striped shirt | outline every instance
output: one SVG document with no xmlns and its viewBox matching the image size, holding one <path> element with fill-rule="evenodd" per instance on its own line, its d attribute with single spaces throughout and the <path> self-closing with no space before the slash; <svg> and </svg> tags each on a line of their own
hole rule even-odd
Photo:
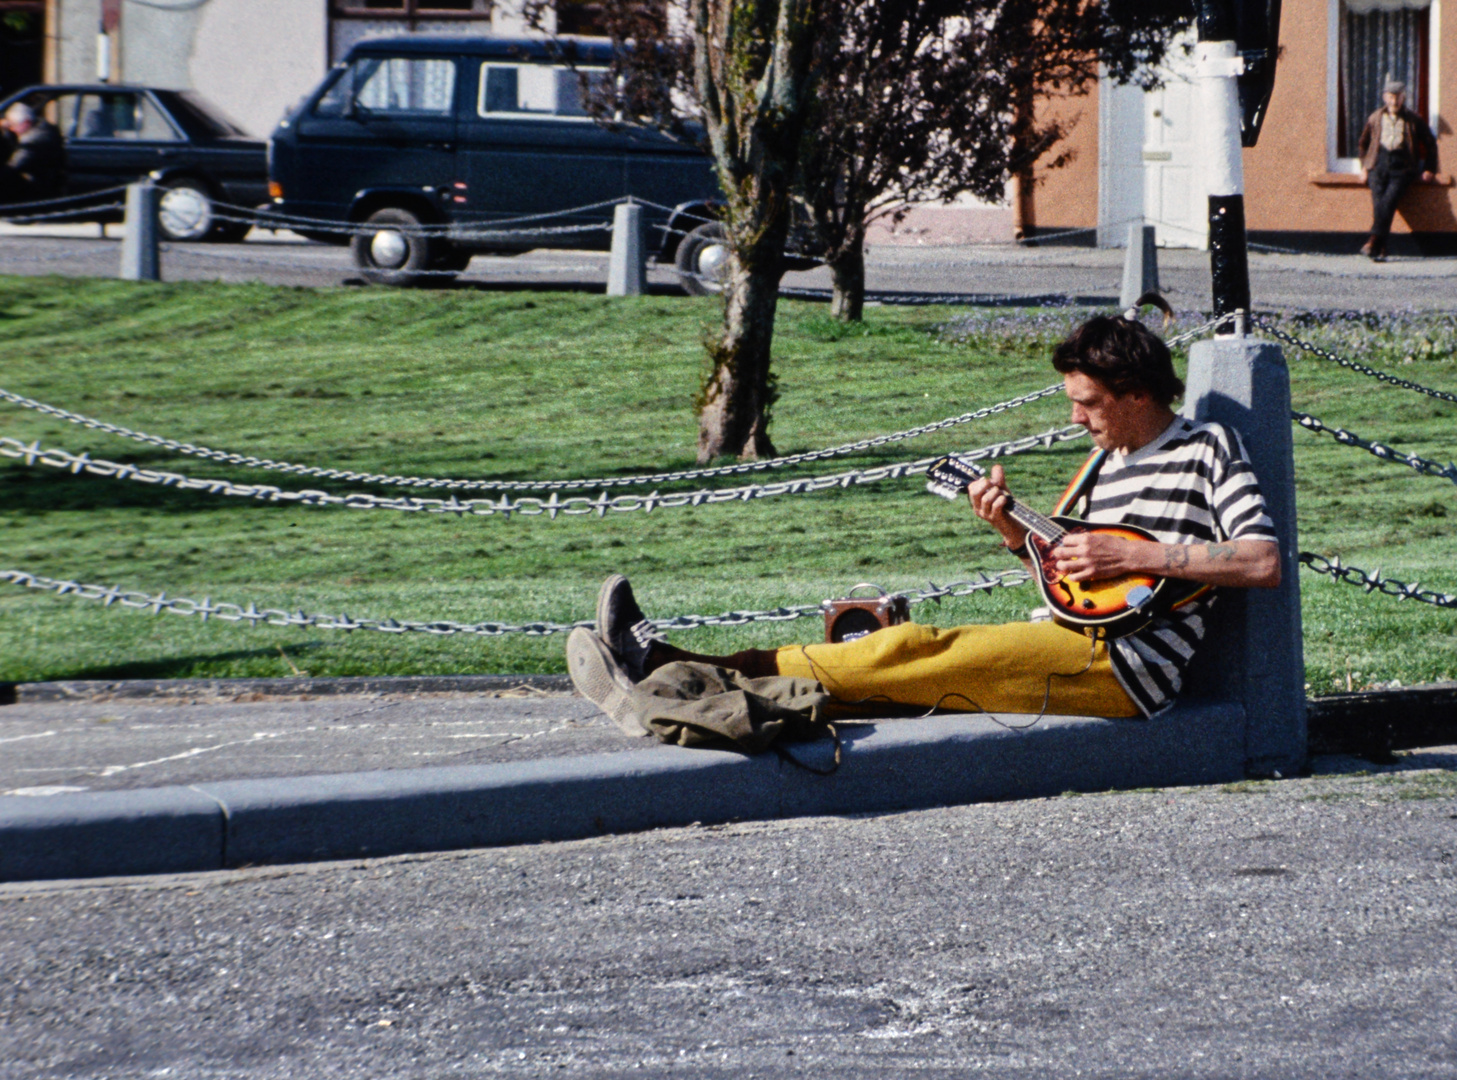
<svg viewBox="0 0 1457 1080">
<path fill-rule="evenodd" d="M 1198 423 L 1179 416 L 1152 442 L 1128 454 L 1109 451 L 1090 492 L 1065 513 L 1099 524 L 1120 524 L 1141 527 L 1166 544 L 1219 543 L 1236 540 L 1277 541 L 1274 528 L 1238 434 L 1217 422 Z M 1203 597 L 1182 606 L 1142 630 L 1111 642 L 1109 652 L 1113 673 L 1146 716 L 1165 706 L 1180 692 L 1190 660 L 1203 637 L 1207 617 L 1216 593 L 1206 593 Z"/>
</svg>

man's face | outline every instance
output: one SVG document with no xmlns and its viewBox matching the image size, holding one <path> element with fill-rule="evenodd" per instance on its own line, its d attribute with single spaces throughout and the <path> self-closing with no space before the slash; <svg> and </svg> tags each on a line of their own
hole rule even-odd
<svg viewBox="0 0 1457 1080">
<path fill-rule="evenodd" d="M 1136 390 L 1120 395 L 1115 394 L 1099 381 L 1081 372 L 1075 371 L 1064 375 L 1065 392 L 1072 403 L 1071 422 L 1086 427 L 1095 445 L 1102 449 L 1115 449 L 1135 444 L 1143 430 L 1145 420 L 1154 403 L 1146 391 Z"/>
<path fill-rule="evenodd" d="M 1388 92 L 1383 94 L 1383 98 L 1386 111 L 1393 115 L 1399 112 L 1404 103 L 1404 94 Z"/>
</svg>

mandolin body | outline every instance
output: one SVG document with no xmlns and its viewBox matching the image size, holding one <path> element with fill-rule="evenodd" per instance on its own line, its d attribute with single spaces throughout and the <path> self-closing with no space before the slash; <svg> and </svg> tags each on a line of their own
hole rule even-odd
<svg viewBox="0 0 1457 1080">
<path fill-rule="evenodd" d="M 1127 525 L 1100 525 L 1069 517 L 1044 516 L 1011 499 L 1005 511 L 1028 531 L 1026 539 L 1035 583 L 1055 622 L 1068 628 L 1107 638 L 1123 637 L 1146 627 L 1152 620 L 1211 591 L 1210 585 L 1140 573 L 1083 583 L 1069 581 L 1058 572 L 1052 552 L 1068 533 L 1098 533 L 1141 542 L 1157 542 L 1157 538 L 1143 529 Z M 969 483 L 983 476 L 985 471 L 973 461 L 950 454 L 927 466 L 928 490 L 947 498 L 962 498 Z M 1079 477 L 1090 475 L 1086 465 Z M 1067 506 L 1070 498 L 1065 495 L 1061 505 Z"/>
<path fill-rule="evenodd" d="M 1030 532 L 1027 541 L 1037 587 L 1055 622 L 1068 628 L 1114 638 L 1135 633 L 1157 617 L 1206 593 L 1210 587 L 1203 584 L 1145 574 L 1130 574 L 1114 578 L 1080 582 L 1069 581 L 1058 572 L 1052 553 L 1057 544 Z M 1156 537 L 1134 526 L 1098 525 L 1068 517 L 1055 517 L 1050 519 L 1069 533 L 1097 533 L 1140 542 L 1156 542 Z"/>
</svg>

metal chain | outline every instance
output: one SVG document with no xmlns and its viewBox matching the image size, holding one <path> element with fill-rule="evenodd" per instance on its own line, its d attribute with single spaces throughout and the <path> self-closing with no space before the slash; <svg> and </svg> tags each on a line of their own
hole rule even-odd
<svg viewBox="0 0 1457 1080">
<path fill-rule="evenodd" d="M 363 473 L 284 462 L 212 449 L 132 430 L 45 404 L 0 388 L 0 400 L 82 426 L 184 454 L 247 467 L 350 482 L 451 490 L 526 491 L 555 491 L 640 486 L 733 475 L 742 475 L 843 456 L 906 440 L 999 414 L 1063 391 L 1061 382 L 1034 392 L 970 412 L 906 430 L 820 450 L 759 461 L 738 463 L 713 468 L 681 470 L 632 476 L 550 481 L 498 481 L 419 477 Z"/>
<path fill-rule="evenodd" d="M 213 494 L 303 505 L 483 516 L 573 516 L 638 511 L 750 501 L 782 495 L 801 495 L 834 488 L 846 488 L 924 473 L 935 457 L 873 468 L 767 484 L 733 488 L 633 495 L 559 498 L 555 491 L 546 499 L 527 497 L 514 500 L 503 494 L 498 502 L 490 499 L 434 499 L 411 496 L 390 498 L 360 492 L 342 496 L 314 490 L 288 491 L 267 485 L 240 485 L 227 480 L 197 478 L 93 458 L 87 453 L 76 455 L 61 449 L 42 447 L 37 440 L 27 445 L 10 437 L 0 437 L 0 456 L 24 459 L 27 465 L 41 464 L 73 472 Z M 1077 424 L 1012 441 L 995 443 L 966 452 L 962 456 L 973 459 L 1004 457 L 1086 436 L 1086 429 Z"/>
<path fill-rule="evenodd" d="M 1420 474 L 1445 478 L 1457 485 L 1457 464 L 1451 463 L 1444 465 L 1437 461 L 1423 458 L 1415 454 L 1405 454 L 1383 443 L 1367 440 L 1354 433 L 1338 427 L 1330 427 L 1317 418 L 1298 411 L 1291 411 L 1292 419 L 1308 430 L 1318 433 L 1330 434 L 1341 444 L 1363 449 L 1382 460 L 1406 465 Z"/>
<path fill-rule="evenodd" d="M 124 210 L 124 203 L 110 203 L 69 210 L 62 210 L 46 213 L 13 216 L 9 214 L 0 215 L 0 220 L 15 225 L 35 224 L 50 221 L 73 222 L 89 221 L 89 215 L 118 210 Z"/>
<path fill-rule="evenodd" d="M 1410 390 L 1443 401 L 1457 403 L 1457 394 L 1430 388 L 1345 358 L 1321 347 L 1298 338 L 1277 328 L 1268 317 L 1256 316 L 1254 320 L 1257 325 L 1275 337 L 1316 356 L 1358 373 L 1397 387 Z"/>
<path fill-rule="evenodd" d="M 588 620 L 566 623 L 539 621 L 516 624 L 497 622 L 462 623 L 448 620 L 418 621 L 387 619 L 353 618 L 346 614 L 324 615 L 257 607 L 251 601 L 247 606 L 167 596 L 165 591 L 155 594 L 50 578 L 16 570 L 0 571 L 0 581 L 35 590 L 40 590 L 121 607 L 187 616 L 199 615 L 205 623 L 210 617 L 233 623 L 351 631 L 360 629 L 391 633 L 423 633 L 441 636 L 460 634 L 547 636 L 580 628 L 595 629 L 595 621 Z M 729 611 L 714 615 L 688 614 L 650 621 L 660 631 L 695 629 L 708 626 L 740 626 L 752 623 L 790 621 L 823 613 L 823 604 L 804 604 L 763 610 Z M 1031 576 L 1021 569 L 990 574 L 980 571 L 976 579 L 939 586 L 929 582 L 927 588 L 904 594 L 911 605 L 1025 584 Z"/>
<path fill-rule="evenodd" d="M 1383 577 L 1379 568 L 1368 572 L 1357 567 L 1343 565 L 1338 555 L 1329 559 L 1309 552 L 1301 552 L 1298 559 L 1301 563 L 1316 573 L 1330 576 L 1335 580 L 1363 588 L 1368 594 L 1377 591 L 1397 599 L 1412 599 L 1422 603 L 1444 608 L 1457 608 L 1457 596 L 1422 588 L 1419 582 L 1406 583 L 1394 578 Z"/>
<path fill-rule="evenodd" d="M 546 226 L 528 229 L 508 229 L 493 227 L 478 228 L 468 225 L 436 226 L 412 226 L 390 223 L 373 225 L 335 225 L 331 227 L 316 224 L 303 226 L 311 232 L 356 236 L 370 236 L 383 231 L 397 232 L 407 236 L 437 237 L 458 240 L 489 240 L 502 237 L 582 233 L 613 230 L 611 223 L 597 223 L 562 226 Z M 271 227 L 256 215 L 246 216 L 219 211 L 213 215 L 216 220 L 265 227 Z"/>
<path fill-rule="evenodd" d="M 108 188 L 100 189 L 79 195 L 71 195 L 50 199 L 6 204 L 0 208 L 0 216 L 7 215 L 16 210 L 26 211 L 42 207 L 55 207 L 81 211 L 94 209 L 93 205 L 84 200 L 99 198 L 103 196 L 119 194 L 126 191 L 127 185 L 119 185 Z"/>
<path fill-rule="evenodd" d="M 224 212 L 234 214 L 226 220 L 245 221 L 260 227 L 273 229 L 300 226 L 309 231 L 356 235 L 369 235 L 386 229 L 411 235 L 432 236 L 459 236 L 463 227 L 456 225 L 428 225 L 406 226 L 395 224 L 382 224 L 371 226 L 366 223 L 351 223 L 338 220 L 284 214 L 268 210 L 258 210 L 231 203 L 214 202 L 213 206 Z M 635 203 L 657 206 L 629 196 L 624 196 L 563 210 L 526 215 L 479 223 L 488 229 L 534 221 L 549 220 L 623 204 Z M 600 225 L 563 227 L 563 231 L 604 228 Z M 533 234 L 555 231 L 551 228 L 519 230 Z M 488 232 L 479 235 L 492 235 Z"/>
</svg>

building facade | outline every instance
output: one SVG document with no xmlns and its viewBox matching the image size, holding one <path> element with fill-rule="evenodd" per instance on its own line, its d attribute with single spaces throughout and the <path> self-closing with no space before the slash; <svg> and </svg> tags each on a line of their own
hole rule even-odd
<svg viewBox="0 0 1457 1080">
<path fill-rule="evenodd" d="M 1408 192 L 1396 220 L 1397 247 L 1429 251 L 1457 250 L 1457 190 L 1452 183 L 1457 145 L 1451 122 L 1457 105 L 1457 0 L 1286 0 L 1274 95 L 1258 146 L 1245 151 L 1246 205 L 1252 240 L 1297 248 L 1355 250 L 1370 223 L 1370 196 L 1358 177 L 1355 144 L 1366 116 L 1380 104 L 1380 86 L 1389 75 L 1409 84 L 1409 105 L 1430 121 L 1445 171 Z M 6 92 L 32 82 L 127 82 L 198 91 L 254 135 L 264 136 L 354 43 L 366 37 L 401 33 L 522 35 L 530 33 L 517 0 L 0 0 L 0 79 Z M 1017 182 L 1004 206 L 965 201 L 913 208 L 901 222 L 872 230 L 871 243 L 974 244 L 1057 233 L 1074 242 L 1121 246 L 1131 222 L 1152 222 L 1163 245 L 1202 247 L 1206 243 L 1206 206 L 1196 134 L 1199 120 L 1192 62 L 1177 48 L 1160 89 L 1149 93 L 1104 82 L 1091 94 L 1048 106 L 1067 127 L 1068 164 Z M 589 35 L 600 30 L 600 8 L 590 0 L 556 0 L 556 31 Z"/>
<path fill-rule="evenodd" d="M 1451 177 L 1457 166 L 1453 119 L 1457 114 L 1457 0 L 1284 0 L 1280 52 L 1273 98 L 1257 146 L 1244 151 L 1247 222 L 1252 241 L 1305 250 L 1356 251 L 1372 223 L 1370 195 L 1360 178 L 1355 146 L 1366 118 L 1381 105 L 1381 88 L 1388 77 L 1408 84 L 1408 106 L 1428 121 L 1437 140 L 1441 169 L 1433 182 L 1415 184 L 1403 200 L 1395 222 L 1393 251 L 1457 253 L 1457 192 Z M 1122 245 L 1130 222 L 1153 223 L 1163 245 L 1203 247 L 1206 243 L 1206 200 L 1197 145 L 1198 105 L 1191 60 L 1180 54 L 1170 65 L 1163 88 L 1151 93 L 1103 82 L 1090 97 L 1057 103 L 1055 110 L 1072 125 L 1069 143 L 1075 158 L 1065 168 L 1040 172 L 1019 204 L 1023 229 L 1032 236 L 1082 228 L 1101 245 Z"/>
</svg>

